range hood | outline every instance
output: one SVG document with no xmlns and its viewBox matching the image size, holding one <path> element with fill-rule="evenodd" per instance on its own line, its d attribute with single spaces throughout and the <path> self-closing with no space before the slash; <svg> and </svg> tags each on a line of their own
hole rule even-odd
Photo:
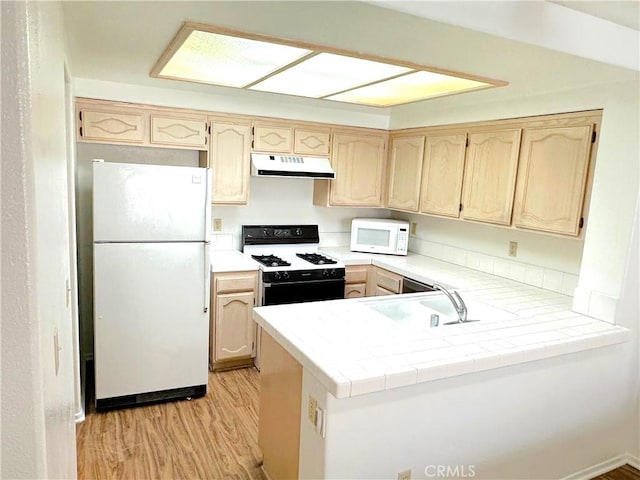
<svg viewBox="0 0 640 480">
<path fill-rule="evenodd" d="M 308 157 L 284 155 L 279 155 L 259 154 L 251 153 L 252 167 L 252 175 L 257 176 L 283 177 L 304 178 L 314 178 L 335 179 L 335 173 L 332 169 L 328 158 L 318 157 Z"/>
</svg>

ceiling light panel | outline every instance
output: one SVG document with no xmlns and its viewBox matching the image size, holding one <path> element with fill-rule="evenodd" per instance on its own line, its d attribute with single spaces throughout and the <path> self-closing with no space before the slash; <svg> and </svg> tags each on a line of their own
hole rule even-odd
<svg viewBox="0 0 640 480">
<path fill-rule="evenodd" d="M 159 73 L 159 77 L 169 77 L 235 87 L 243 87 L 310 53 L 310 50 L 278 44 L 224 35 L 197 30 L 193 30 Z"/>
<path fill-rule="evenodd" d="M 385 81 L 355 89 L 335 95 L 324 97 L 331 100 L 377 106 L 390 106 L 450 94 L 490 87 L 492 85 L 488 83 L 457 77 L 425 71 L 419 71 Z"/>
<path fill-rule="evenodd" d="M 390 78 L 411 71 L 411 69 L 406 67 L 329 53 L 319 53 L 250 87 L 250 89 L 309 97 L 321 97 L 353 88 L 362 85 Z"/>
</svg>

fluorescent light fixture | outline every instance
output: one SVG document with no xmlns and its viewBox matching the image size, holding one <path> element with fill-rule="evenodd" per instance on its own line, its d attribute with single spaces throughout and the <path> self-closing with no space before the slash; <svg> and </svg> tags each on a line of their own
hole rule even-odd
<svg viewBox="0 0 640 480">
<path fill-rule="evenodd" d="M 328 53 L 321 53 L 303 61 L 250 87 L 257 90 L 311 97 L 321 97 L 363 85 L 375 81 L 382 80 L 411 71 L 410 68 L 395 65 Z"/>
<path fill-rule="evenodd" d="M 406 103 L 456 93 L 490 87 L 492 85 L 488 83 L 447 75 L 424 71 L 418 71 L 403 76 L 358 88 L 326 97 L 329 100 L 378 106 L 388 106 Z"/>
<path fill-rule="evenodd" d="M 253 82 L 257 78 L 261 78 L 286 65 L 310 53 L 309 50 L 266 42 L 212 33 L 203 31 L 193 30 L 179 48 L 167 62 L 160 72 L 158 76 L 172 78 L 190 80 L 240 88 Z"/>
<path fill-rule="evenodd" d="M 375 106 L 385 107 L 457 93 L 504 85 L 508 82 L 448 71 L 402 61 L 375 57 L 315 45 L 186 22 L 151 71 L 153 77 L 190 81 L 247 89 Z"/>
</svg>

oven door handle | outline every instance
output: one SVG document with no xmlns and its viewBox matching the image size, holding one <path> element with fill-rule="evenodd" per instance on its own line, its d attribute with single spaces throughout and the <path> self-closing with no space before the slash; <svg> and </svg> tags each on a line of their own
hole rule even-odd
<svg viewBox="0 0 640 480">
<path fill-rule="evenodd" d="M 273 286 L 288 285 L 309 285 L 315 283 L 320 283 L 341 282 L 345 282 L 344 276 L 343 278 L 324 279 L 300 281 L 281 282 L 277 282 L 263 283 L 263 287 L 266 288 Z"/>
</svg>

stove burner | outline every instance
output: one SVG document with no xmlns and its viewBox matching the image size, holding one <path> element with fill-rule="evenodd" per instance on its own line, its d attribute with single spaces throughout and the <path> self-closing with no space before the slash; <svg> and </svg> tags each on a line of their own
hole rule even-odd
<svg viewBox="0 0 640 480">
<path fill-rule="evenodd" d="M 291 264 L 278 257 L 274 255 L 251 255 L 253 259 L 266 266 L 269 267 L 290 266 Z"/>
<path fill-rule="evenodd" d="M 324 256 L 319 254 L 310 253 L 306 254 L 295 254 L 300 258 L 313 264 L 317 265 L 332 264 L 336 264 L 337 261 Z"/>
</svg>

